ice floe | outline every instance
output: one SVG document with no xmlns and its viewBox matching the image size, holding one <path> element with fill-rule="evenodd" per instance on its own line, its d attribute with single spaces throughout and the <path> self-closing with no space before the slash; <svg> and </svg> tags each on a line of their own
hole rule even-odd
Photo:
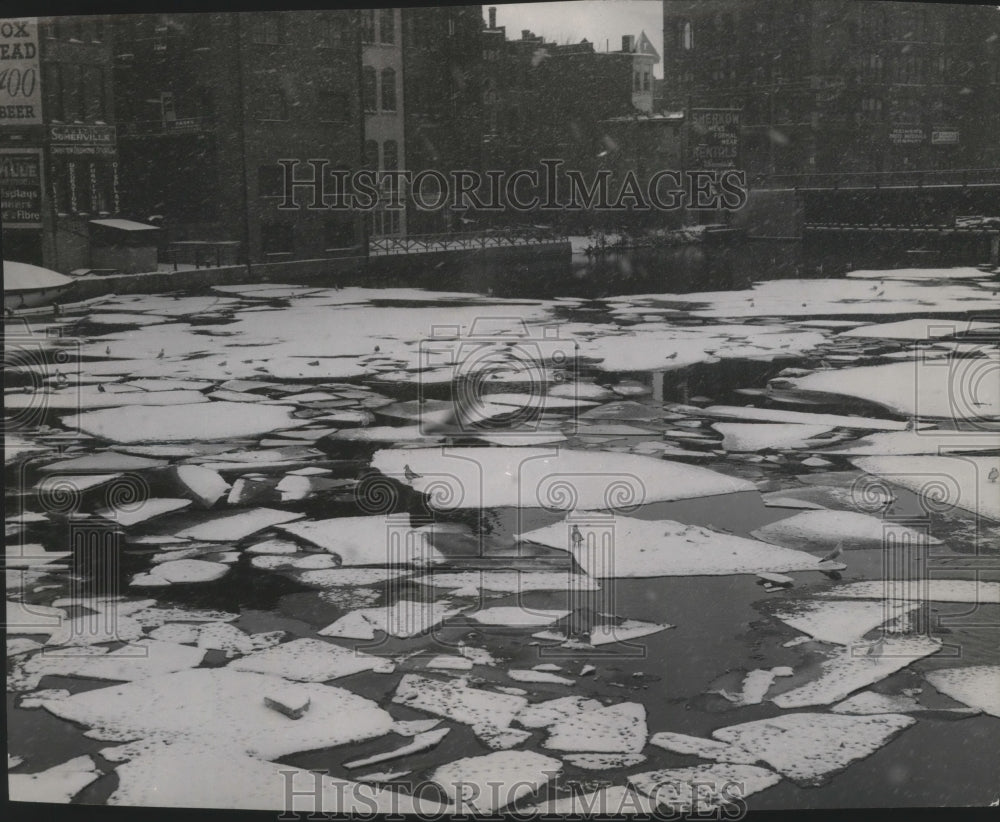
<svg viewBox="0 0 1000 822">
<path fill-rule="evenodd" d="M 719 763 L 680 768 L 666 769 L 629 775 L 628 782 L 634 789 L 649 797 L 660 808 L 666 808 L 676 812 L 705 814 L 709 812 L 720 813 L 717 809 L 725 806 L 735 808 L 746 797 L 770 787 L 781 781 L 781 777 L 772 771 L 758 766 L 726 763 Z"/>
<path fill-rule="evenodd" d="M 714 423 L 712 427 L 724 436 L 721 448 L 733 452 L 754 452 L 767 449 L 782 450 L 791 450 L 807 447 L 812 439 L 831 430 L 828 426 L 781 423 Z"/>
<path fill-rule="evenodd" d="M 600 589 L 600 584 L 586 575 L 570 572 L 546 571 L 520 571 L 482 570 L 480 571 L 451 572 L 439 571 L 412 578 L 415 583 L 456 591 L 488 591 L 510 593 L 524 593 L 532 591 L 591 591 Z"/>
<path fill-rule="evenodd" d="M 552 673 L 544 671 L 521 669 L 511 669 L 506 672 L 510 679 L 521 682 L 544 684 L 575 685 L 575 680 Z"/>
<path fill-rule="evenodd" d="M 890 741 L 896 734 L 915 723 L 912 717 L 896 714 L 863 716 L 811 713 L 798 713 L 749 722 L 716 730 L 712 735 L 717 739 L 748 751 L 783 775 L 801 785 L 812 786 L 823 784 L 834 774 L 857 760 L 869 756 Z"/>
<path fill-rule="evenodd" d="M 548 726 L 549 735 L 543 744 L 546 749 L 573 752 L 618 753 L 638 753 L 645 747 L 647 737 L 646 708 L 638 703 L 622 703 L 611 706 L 602 707 L 561 717 Z"/>
<path fill-rule="evenodd" d="M 303 682 L 322 682 L 373 669 L 380 662 L 379 658 L 317 639 L 301 638 L 244 656 L 229 663 L 228 667 L 235 670 L 269 674 Z"/>
<path fill-rule="evenodd" d="M 8 775 L 8 796 L 10 801 L 19 802 L 68 803 L 84 788 L 99 778 L 101 773 L 91 756 L 80 756 L 41 772 L 28 774 L 20 773 Z"/>
<path fill-rule="evenodd" d="M 874 581 L 862 581 L 844 584 L 830 590 L 818 592 L 818 596 L 851 599 L 908 600 L 943 602 L 987 603 L 1000 604 L 1000 583 L 980 580 L 967 580 L 932 578 L 925 579 L 906 578 L 901 580 L 889 579 Z"/>
<path fill-rule="evenodd" d="M 689 755 L 711 760 L 736 764 L 753 764 L 759 761 L 759 757 L 749 751 L 724 742 L 672 732 L 660 732 L 650 736 L 649 743 L 668 751 L 683 755 Z"/>
<path fill-rule="evenodd" d="M 805 601 L 790 603 L 772 614 L 787 624 L 820 641 L 848 646 L 855 644 L 866 634 L 885 623 L 905 615 L 920 607 L 919 603 L 848 601 Z"/>
<path fill-rule="evenodd" d="M 102 508 L 95 511 L 98 515 L 115 521 L 119 524 L 128 527 L 162 515 L 183 509 L 191 505 L 192 501 L 187 499 L 171 498 L 148 498 L 133 505 L 110 508 Z"/>
<path fill-rule="evenodd" d="M 981 665 L 961 668 L 939 669 L 926 674 L 927 680 L 940 692 L 970 707 L 977 708 L 991 715 L 1000 717 L 1000 666 Z"/>
<path fill-rule="evenodd" d="M 302 518 L 303 514 L 276 509 L 259 508 L 251 510 L 227 515 L 211 519 L 178 532 L 177 536 L 193 540 L 212 542 L 235 542 L 267 528 Z"/>
<path fill-rule="evenodd" d="M 376 451 L 371 466 L 427 495 L 430 503 L 436 509 L 511 507 L 569 510 L 576 508 L 609 509 L 663 500 L 686 499 L 755 489 L 752 483 L 703 468 L 636 455 L 600 453 L 565 449 L 500 448 L 463 448 L 387 450 Z"/>
<path fill-rule="evenodd" d="M 220 578 L 229 572 L 230 568 L 227 564 L 194 559 L 180 559 L 164 562 L 153 568 L 150 572 L 137 574 L 131 580 L 131 585 L 143 587 L 152 587 L 187 583 L 210 582 Z"/>
<path fill-rule="evenodd" d="M 627 787 L 621 786 L 609 786 L 590 793 L 573 793 L 569 796 L 553 798 L 543 803 L 523 809 L 525 813 L 538 813 L 544 816 L 570 816 L 577 818 L 593 815 L 597 817 L 615 817 L 634 816 L 649 817 L 658 812 L 659 806 L 657 802 Z M 566 757 L 569 762 L 573 757 Z"/>
<path fill-rule="evenodd" d="M 460 613 L 462 609 L 452 607 L 448 599 L 434 602 L 400 599 L 390 605 L 363 609 L 347 614 L 325 628 L 319 631 L 320 635 L 326 636 L 350 638 L 372 638 L 365 627 L 366 623 L 370 630 L 381 631 L 391 636 L 405 638 L 416 636 L 430 630 L 443 621 Z M 366 635 L 358 636 L 359 632 Z"/>
<path fill-rule="evenodd" d="M 451 728 L 442 728 L 415 734 L 409 744 L 384 753 L 378 754 L 344 763 L 344 767 L 350 769 L 369 766 L 433 748 L 450 732 Z"/>
<path fill-rule="evenodd" d="M 434 531 L 410 526 L 408 521 L 393 516 L 375 515 L 356 517 L 344 517 L 322 520 L 310 520 L 281 526 L 280 530 L 319 547 L 339 557 L 343 565 L 429 565 L 444 559 L 431 543 Z"/>
<path fill-rule="evenodd" d="M 392 698 L 393 703 L 401 704 L 469 725 L 483 725 L 503 729 L 508 728 L 510 724 L 527 705 L 525 697 L 471 687 L 468 683 L 462 680 L 440 680 L 413 674 L 404 674 Z"/>
<path fill-rule="evenodd" d="M 530 627 L 549 625 L 569 615 L 570 611 L 563 610 L 527 609 L 522 606 L 503 606 L 487 608 L 466 615 L 470 619 L 483 625 L 520 626 Z"/>
<path fill-rule="evenodd" d="M 481 756 L 464 758 L 439 767 L 433 771 L 430 777 L 463 813 L 487 814 L 503 809 L 525 796 L 532 794 L 557 776 L 562 767 L 560 760 L 530 751 L 501 751 Z"/>
<path fill-rule="evenodd" d="M 883 549 L 891 545 L 903 543 L 930 546 L 941 545 L 941 540 L 893 521 L 851 511 L 819 510 L 808 510 L 768 524 L 751 532 L 752 536 L 763 541 L 788 548 L 827 551 L 841 544 L 844 550 L 861 549 Z"/>
<path fill-rule="evenodd" d="M 588 575 L 597 578 L 740 574 L 759 573 L 763 571 L 780 572 L 816 569 L 816 558 L 803 552 L 669 520 L 649 521 L 617 516 L 613 523 L 614 541 L 607 551 L 587 542 L 590 533 L 587 526 L 579 527 L 581 540 L 574 541 L 569 520 L 519 535 L 521 540 L 539 543 L 570 552 Z M 586 515 L 579 515 L 579 522 L 587 523 Z"/>
</svg>

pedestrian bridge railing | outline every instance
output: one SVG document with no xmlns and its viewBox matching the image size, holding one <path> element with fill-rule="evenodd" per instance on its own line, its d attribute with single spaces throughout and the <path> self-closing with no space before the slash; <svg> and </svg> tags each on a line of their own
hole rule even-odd
<svg viewBox="0 0 1000 822">
<path fill-rule="evenodd" d="M 369 239 L 369 254 L 373 256 L 509 247 L 536 245 L 546 243 L 565 241 L 565 236 L 551 229 L 538 228 L 534 229 L 500 230 L 472 233 L 413 235 L 401 238 L 393 237 L 374 237 Z"/>
</svg>

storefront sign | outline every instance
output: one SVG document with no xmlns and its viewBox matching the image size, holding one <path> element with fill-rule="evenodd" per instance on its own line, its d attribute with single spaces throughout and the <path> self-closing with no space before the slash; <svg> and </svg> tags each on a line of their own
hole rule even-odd
<svg viewBox="0 0 1000 822">
<path fill-rule="evenodd" d="M 5 150 L 0 153 L 0 203 L 2 203 L 2 221 L 4 228 L 42 228 L 41 197 L 42 190 L 41 153 L 37 150 Z"/>
<path fill-rule="evenodd" d="M 38 124 L 42 123 L 41 108 L 41 91 L 37 27 L 37 17 L 0 20 L 0 127 Z"/>
<path fill-rule="evenodd" d="M 889 133 L 889 141 L 894 144 L 900 145 L 905 144 L 917 144 L 925 142 L 925 133 L 923 129 L 918 127 L 895 127 Z"/>
<path fill-rule="evenodd" d="M 959 142 L 959 130 L 955 129 L 942 129 L 932 131 L 931 136 L 931 143 L 935 145 L 957 145 Z"/>
<path fill-rule="evenodd" d="M 689 138 L 689 155 L 691 167 L 699 169 L 723 169 L 736 168 L 738 164 L 740 143 L 741 111 L 734 109 L 690 109 Z"/>
<path fill-rule="evenodd" d="M 55 155 L 114 155 L 116 146 L 116 131 L 114 126 L 80 125 L 51 125 L 49 131 L 51 151 Z"/>
</svg>

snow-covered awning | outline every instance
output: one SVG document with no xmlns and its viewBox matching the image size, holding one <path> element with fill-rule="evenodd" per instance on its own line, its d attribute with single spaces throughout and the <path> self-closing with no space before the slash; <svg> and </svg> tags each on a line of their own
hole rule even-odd
<svg viewBox="0 0 1000 822">
<path fill-rule="evenodd" d="M 106 219 L 91 220 L 89 224 L 125 231 L 153 231 L 160 230 L 158 227 L 130 220 L 117 218 L 108 218 Z"/>
</svg>

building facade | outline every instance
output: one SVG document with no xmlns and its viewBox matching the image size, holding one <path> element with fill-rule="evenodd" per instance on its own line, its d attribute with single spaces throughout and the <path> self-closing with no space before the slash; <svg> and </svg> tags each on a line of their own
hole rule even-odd
<svg viewBox="0 0 1000 822">
<path fill-rule="evenodd" d="M 0 95 L 0 186 L 3 195 L 4 256 L 67 272 L 90 265 L 91 220 L 116 216 L 120 210 L 120 187 L 112 77 L 112 30 L 105 17 L 67 17 L 55 19 L 21 18 L 0 20 L 0 61 L 5 80 Z"/>
<path fill-rule="evenodd" d="M 868 172 L 993 167 L 1000 161 L 997 133 L 1000 128 L 1000 11 L 994 6 L 831 0 L 753 0 L 664 0 L 664 104 L 669 108 L 704 107 L 743 109 L 743 161 L 751 174 L 790 174 L 814 172 Z"/>
</svg>

